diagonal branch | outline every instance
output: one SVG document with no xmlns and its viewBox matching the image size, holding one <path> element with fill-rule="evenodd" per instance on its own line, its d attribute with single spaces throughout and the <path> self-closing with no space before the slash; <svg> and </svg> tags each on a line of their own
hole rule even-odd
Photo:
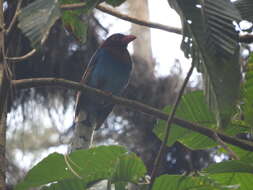
<svg viewBox="0 0 253 190">
<path fill-rule="evenodd" d="M 17 88 L 27 88 L 47 86 L 56 86 L 65 88 L 70 89 L 78 90 L 91 95 L 100 97 L 117 104 L 123 105 L 135 110 L 137 110 L 163 120 L 168 120 L 169 115 L 157 109 L 134 100 L 130 100 L 116 96 L 111 95 L 98 89 L 92 88 L 86 85 L 79 83 L 63 79 L 51 78 L 38 78 L 34 79 L 12 80 L 12 85 Z M 175 117 L 173 119 L 173 123 L 178 125 L 184 128 L 192 130 L 208 137 L 212 139 L 216 133 L 220 139 L 227 143 L 237 146 L 245 150 L 253 152 L 253 143 L 245 140 L 242 140 L 238 138 L 230 136 L 216 130 L 205 127 L 198 124 L 194 123 Z"/>
<path fill-rule="evenodd" d="M 126 21 L 143 26 L 149 27 L 162 30 L 169 32 L 175 33 L 177 34 L 181 34 L 181 29 L 176 27 L 169 26 L 158 23 L 142 20 L 138 18 L 131 17 L 125 14 L 120 13 L 110 8 L 104 6 L 98 5 L 97 4 L 96 8 L 101 11 L 116 17 Z"/>
<path fill-rule="evenodd" d="M 124 14 L 121 13 L 105 6 L 99 5 L 97 5 L 96 8 L 101 11 L 108 14 L 129 22 L 143 26 L 144 26 L 161 30 L 168 32 L 171 32 L 177 34 L 182 34 L 182 29 L 175 27 L 169 26 L 154 22 L 147 21 L 137 18 L 132 17 L 128 15 Z M 64 4 L 59 7 L 64 10 L 73 10 L 83 8 L 85 5 L 85 3 L 75 3 L 71 4 Z M 253 35 L 251 34 L 248 34 L 244 35 L 239 35 L 239 42 L 246 43 L 252 43 L 253 41 Z"/>
</svg>

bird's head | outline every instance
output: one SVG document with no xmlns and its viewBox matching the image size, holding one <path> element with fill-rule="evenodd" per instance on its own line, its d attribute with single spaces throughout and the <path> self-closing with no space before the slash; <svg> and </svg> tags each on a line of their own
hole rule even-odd
<svg viewBox="0 0 253 190">
<path fill-rule="evenodd" d="M 119 33 L 115 33 L 117 34 L 114 34 L 107 38 L 102 45 L 102 47 L 113 47 L 122 48 L 126 48 L 128 44 L 132 41 L 136 39 L 136 36 L 132 35 L 124 35 Z"/>
</svg>

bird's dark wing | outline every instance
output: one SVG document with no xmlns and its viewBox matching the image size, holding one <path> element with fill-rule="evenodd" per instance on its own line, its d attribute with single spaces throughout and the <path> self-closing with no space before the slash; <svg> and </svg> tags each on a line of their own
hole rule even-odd
<svg viewBox="0 0 253 190">
<path fill-rule="evenodd" d="M 97 55 L 98 49 L 93 55 L 84 73 L 80 82 L 83 84 L 86 84 L 96 64 L 97 60 L 98 54 Z M 82 93 L 79 90 L 77 93 L 75 105 L 76 105 L 75 112 L 75 118 L 76 118 L 80 110 L 80 106 L 83 104 L 79 101 L 81 100 L 80 98 Z"/>
</svg>

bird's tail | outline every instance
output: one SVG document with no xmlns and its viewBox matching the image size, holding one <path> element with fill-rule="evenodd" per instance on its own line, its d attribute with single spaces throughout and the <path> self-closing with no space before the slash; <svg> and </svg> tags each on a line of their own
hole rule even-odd
<svg viewBox="0 0 253 190">
<path fill-rule="evenodd" d="M 88 116 L 87 112 L 83 110 L 82 112 L 81 110 L 75 119 L 75 126 L 74 133 L 71 146 L 71 151 L 73 151 L 79 149 L 89 149 L 92 145 L 94 133 L 96 128 L 96 124 L 95 120 L 91 120 L 93 119 L 89 117 Z"/>
</svg>

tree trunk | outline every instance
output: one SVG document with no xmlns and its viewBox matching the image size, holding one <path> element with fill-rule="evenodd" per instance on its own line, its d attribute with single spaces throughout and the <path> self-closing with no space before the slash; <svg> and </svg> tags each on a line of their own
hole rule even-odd
<svg viewBox="0 0 253 190">
<path fill-rule="evenodd" d="M 141 57 L 148 64 L 148 68 L 151 73 L 153 73 L 154 69 L 154 63 L 152 54 L 151 43 L 151 35 L 150 28 L 141 26 L 134 24 L 132 24 L 131 30 L 131 34 L 135 34 L 138 38 L 133 42 L 133 46 L 134 54 L 135 54 Z M 148 0 L 129 0 L 128 2 L 129 8 L 129 14 L 134 17 L 145 20 L 149 20 L 149 15 Z"/>
</svg>

